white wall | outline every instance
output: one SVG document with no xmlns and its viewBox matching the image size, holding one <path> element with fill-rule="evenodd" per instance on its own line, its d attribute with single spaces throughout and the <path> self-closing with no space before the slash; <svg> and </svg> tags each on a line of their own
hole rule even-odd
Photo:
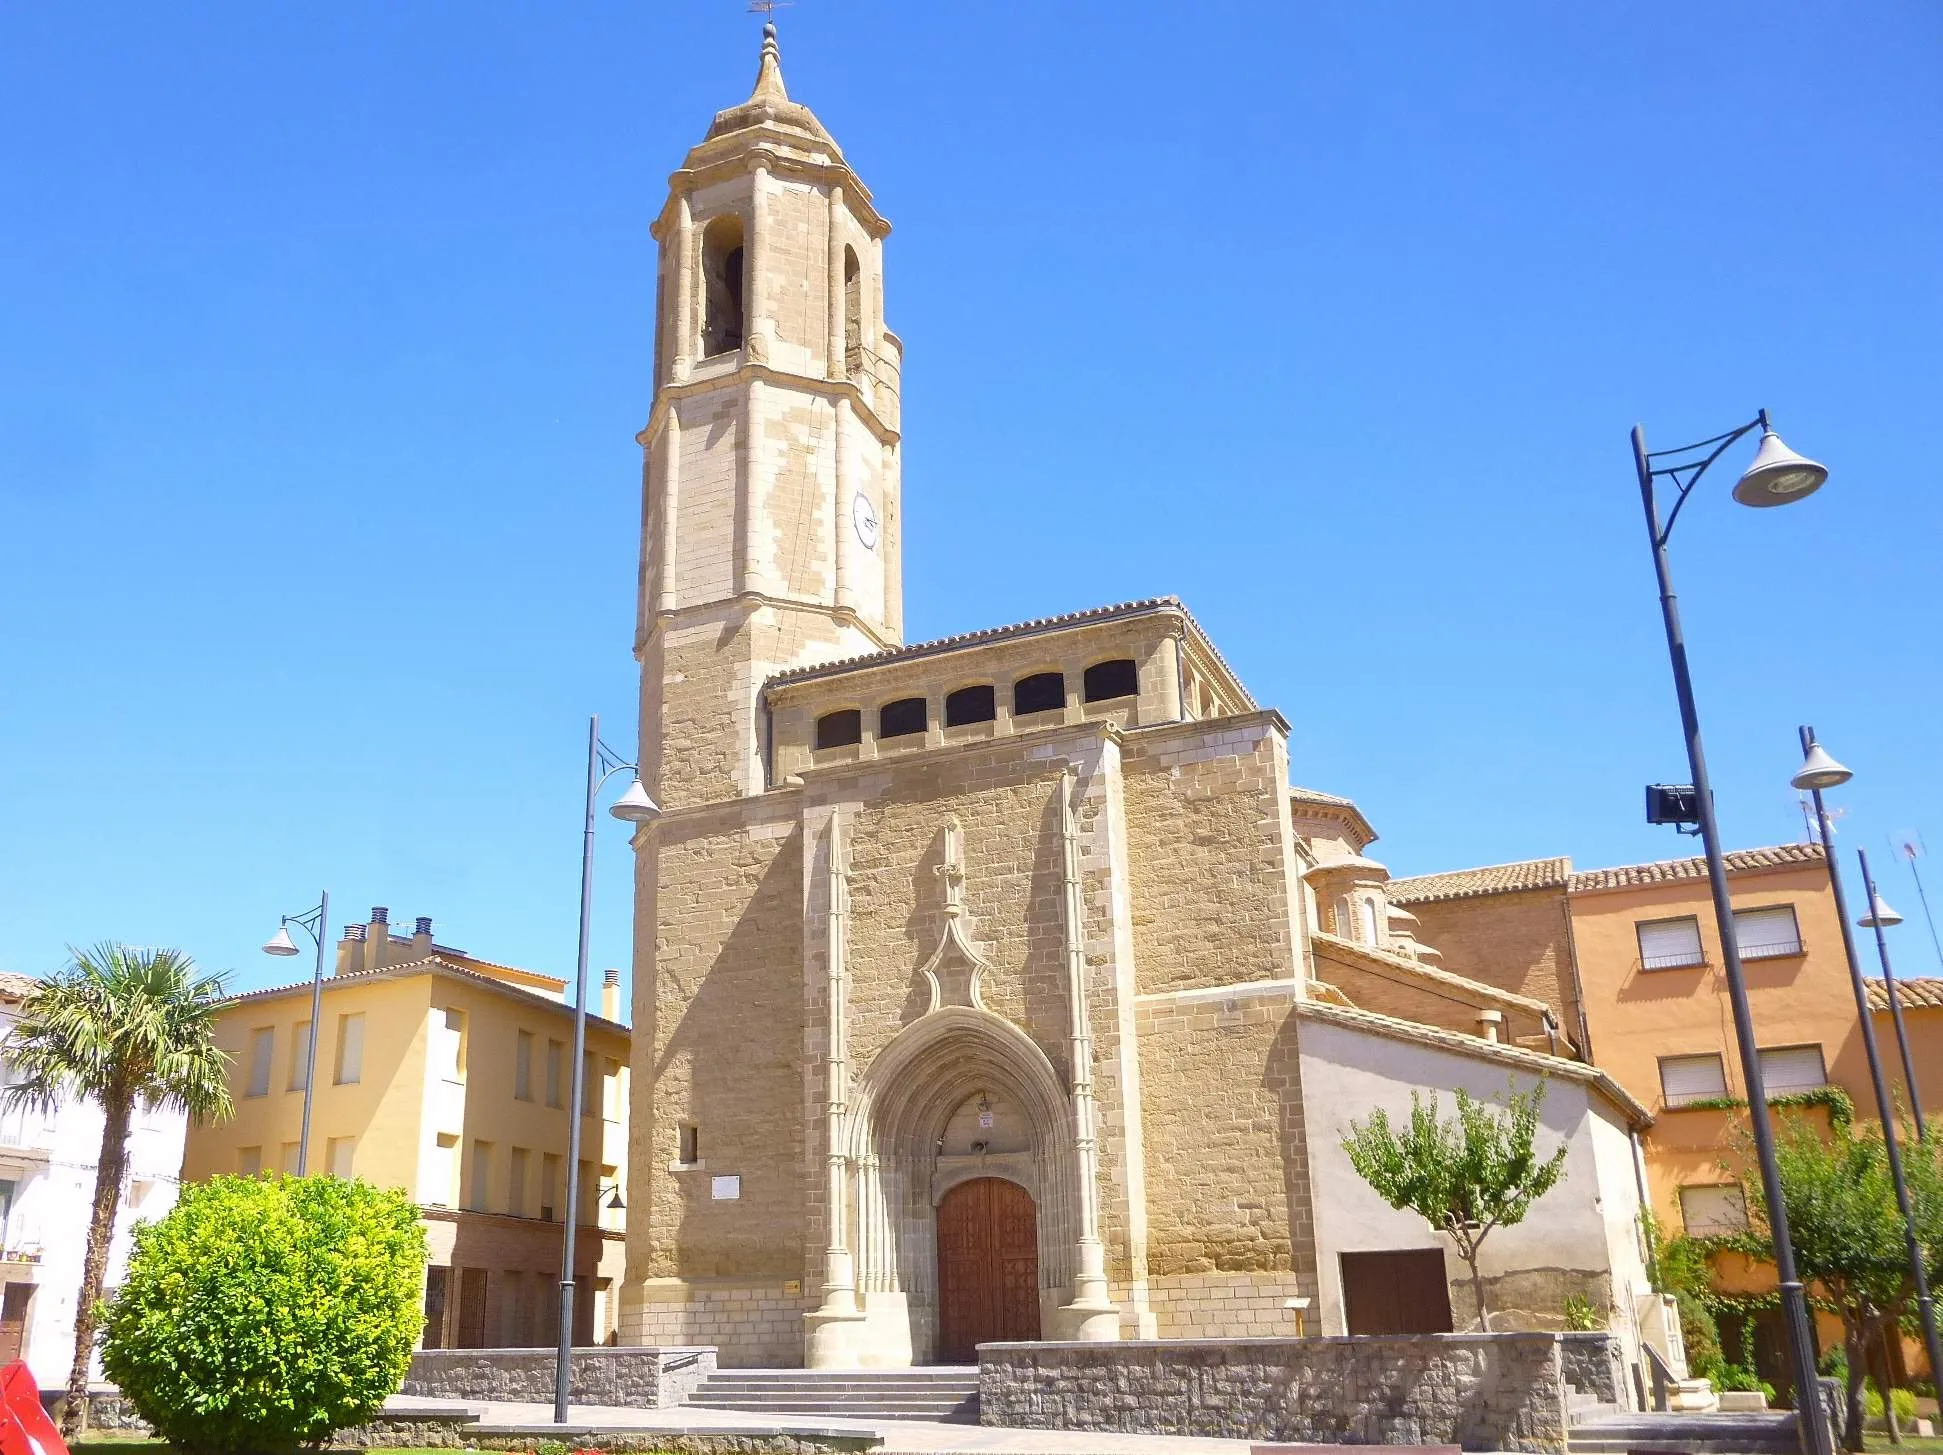
<svg viewBox="0 0 1943 1455">
<path fill-rule="evenodd" d="M 51 1116 L 17 1112 L 0 1113 L 0 1178 L 16 1182 L 12 1209 L 5 1221 L 0 1279 L 36 1284 L 22 1353 L 41 1388 L 64 1388 L 73 1354 L 74 1322 L 103 1127 L 102 1113 L 91 1103 L 68 1102 Z M 124 1276 L 134 1223 L 164 1216 L 176 1202 L 187 1120 L 181 1113 L 145 1113 L 138 1109 L 129 1140 L 130 1167 L 111 1245 L 106 1287 L 113 1289 Z M 0 1012 L 0 1036 L 12 1028 L 14 1016 Z"/>
<path fill-rule="evenodd" d="M 1346 1333 L 1339 1256 L 1342 1252 L 1435 1248 L 1445 1252 L 1447 1276 L 1454 1282 L 1469 1275 L 1447 1237 L 1434 1233 L 1419 1216 L 1390 1208 L 1356 1172 L 1340 1144 L 1351 1123 L 1382 1107 L 1395 1123 L 1408 1119 L 1412 1090 L 1438 1090 L 1440 1114 L 1451 1115 L 1455 1088 L 1482 1099 L 1501 1100 L 1509 1087 L 1529 1091 L 1538 1077 L 1486 1054 L 1474 1056 L 1315 1018 L 1304 1018 L 1300 1031 L 1302 1085 L 1317 1238 L 1322 1333 Z M 1479 1264 L 1485 1277 L 1524 1269 L 1553 1268 L 1611 1274 L 1615 1290 L 1645 1283 L 1636 1244 L 1630 1237 L 1639 1206 L 1622 1123 L 1599 1095 L 1576 1078 L 1549 1077 L 1537 1142 L 1542 1156 L 1564 1144 L 1567 1155 L 1561 1182 L 1535 1203 L 1522 1224 L 1489 1234 Z"/>
</svg>

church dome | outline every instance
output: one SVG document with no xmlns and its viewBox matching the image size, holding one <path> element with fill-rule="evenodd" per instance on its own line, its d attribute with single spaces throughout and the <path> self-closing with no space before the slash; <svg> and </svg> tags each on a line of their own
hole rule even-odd
<svg viewBox="0 0 1943 1455">
<path fill-rule="evenodd" d="M 789 99 L 781 71 L 779 47 L 775 25 L 765 23 L 758 74 L 751 95 L 746 101 L 717 113 L 703 140 L 702 147 L 740 133 L 760 128 L 794 132 L 841 158 L 840 148 L 810 109 Z"/>
</svg>

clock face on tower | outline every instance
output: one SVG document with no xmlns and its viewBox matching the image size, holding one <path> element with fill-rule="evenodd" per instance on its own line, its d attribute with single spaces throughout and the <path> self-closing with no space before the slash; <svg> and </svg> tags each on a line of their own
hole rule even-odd
<svg viewBox="0 0 1943 1455">
<path fill-rule="evenodd" d="M 858 540 L 866 549 L 874 550 L 879 535 L 879 519 L 867 495 L 860 490 L 854 496 L 852 513 L 854 526 Z"/>
</svg>

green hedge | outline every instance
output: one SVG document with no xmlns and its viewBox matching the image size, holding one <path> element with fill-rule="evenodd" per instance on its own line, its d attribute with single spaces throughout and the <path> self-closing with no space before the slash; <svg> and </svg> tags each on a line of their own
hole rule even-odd
<svg viewBox="0 0 1943 1455">
<path fill-rule="evenodd" d="M 334 1431 L 367 1422 L 402 1384 L 420 1326 L 426 1244 L 415 1206 L 401 1193 L 330 1177 L 220 1178 L 184 1187 L 175 1209 L 158 1223 L 138 1225 L 127 1277 L 105 1312 L 103 1368 L 159 1434 L 187 1455 L 272 1455 L 328 1441 Z"/>
</svg>

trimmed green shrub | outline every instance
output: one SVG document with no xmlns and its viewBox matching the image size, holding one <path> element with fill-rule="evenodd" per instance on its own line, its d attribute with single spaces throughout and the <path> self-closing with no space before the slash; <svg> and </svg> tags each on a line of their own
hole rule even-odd
<svg viewBox="0 0 1943 1455">
<path fill-rule="evenodd" d="M 104 1369 L 161 1437 L 188 1455 L 274 1455 L 328 1442 L 334 1431 L 367 1422 L 403 1382 L 422 1319 L 420 1306 L 426 1250 L 416 1208 L 402 1193 L 330 1177 L 220 1178 L 183 1187 L 180 1200 L 164 1220 L 137 1226 L 127 1277 L 105 1313 Z"/>
<path fill-rule="evenodd" d="M 1891 1390 L 1893 1406 L 1899 1421 L 1905 1423 L 1913 1421 L 1916 1416 L 1917 1397 L 1914 1391 L 1906 1388 L 1898 1387 Z M 1870 1380 L 1864 1387 L 1863 1396 L 1864 1413 L 1867 1418 L 1880 1418 L 1884 1415 L 1882 1399 L 1874 1381 Z"/>
</svg>

